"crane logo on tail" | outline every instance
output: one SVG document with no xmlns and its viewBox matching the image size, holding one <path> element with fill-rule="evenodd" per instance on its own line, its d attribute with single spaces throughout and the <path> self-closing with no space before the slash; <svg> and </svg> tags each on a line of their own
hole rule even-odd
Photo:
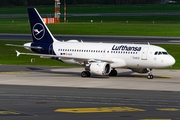
<svg viewBox="0 0 180 120">
<path fill-rule="evenodd" d="M 45 31 L 45 30 L 44 26 L 40 23 L 36 23 L 33 27 L 32 31 L 33 35 L 36 40 L 40 40 L 44 37 Z"/>
</svg>

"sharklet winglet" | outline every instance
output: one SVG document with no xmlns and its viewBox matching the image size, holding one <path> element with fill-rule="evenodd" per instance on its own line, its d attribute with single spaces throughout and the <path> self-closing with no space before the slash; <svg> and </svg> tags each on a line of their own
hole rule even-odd
<svg viewBox="0 0 180 120">
<path fill-rule="evenodd" d="M 21 53 L 19 51 L 15 50 L 17 54 L 17 58 Z"/>
</svg>

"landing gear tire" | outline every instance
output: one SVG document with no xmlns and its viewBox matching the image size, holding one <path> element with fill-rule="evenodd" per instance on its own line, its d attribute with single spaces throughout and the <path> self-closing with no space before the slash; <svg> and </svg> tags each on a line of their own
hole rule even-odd
<svg viewBox="0 0 180 120">
<path fill-rule="evenodd" d="M 117 71 L 115 69 L 111 70 L 111 72 L 109 74 L 109 76 L 117 76 Z"/>
<path fill-rule="evenodd" d="M 148 74 L 147 79 L 153 79 L 155 77 L 153 75 L 149 75 Z"/>
<path fill-rule="evenodd" d="M 92 74 L 88 71 L 83 71 L 81 74 L 82 77 L 90 77 L 91 75 Z"/>
<path fill-rule="evenodd" d="M 147 79 L 153 79 L 155 77 L 153 75 L 149 75 L 148 74 Z"/>
</svg>

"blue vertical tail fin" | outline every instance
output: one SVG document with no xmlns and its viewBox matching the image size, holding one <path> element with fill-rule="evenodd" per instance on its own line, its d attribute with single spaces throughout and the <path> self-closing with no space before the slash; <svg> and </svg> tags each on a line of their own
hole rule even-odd
<svg viewBox="0 0 180 120">
<path fill-rule="evenodd" d="M 56 40 L 51 33 L 44 22 L 43 21 L 37 10 L 34 8 L 28 8 L 28 12 L 30 24 L 31 30 L 33 41 L 35 43 L 52 43 Z"/>
</svg>

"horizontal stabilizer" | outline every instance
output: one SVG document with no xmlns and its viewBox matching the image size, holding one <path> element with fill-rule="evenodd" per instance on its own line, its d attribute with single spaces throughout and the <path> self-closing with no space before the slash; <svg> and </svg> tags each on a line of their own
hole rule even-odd
<svg viewBox="0 0 180 120">
<path fill-rule="evenodd" d="M 25 47 L 23 45 L 19 45 L 9 44 L 4 44 L 7 46 L 11 46 L 20 47 Z"/>
<path fill-rule="evenodd" d="M 27 48 L 38 49 L 42 49 L 42 47 L 36 46 L 31 46 L 19 45 L 10 44 L 6 44 L 4 45 L 8 46 L 21 47 Z"/>
</svg>

